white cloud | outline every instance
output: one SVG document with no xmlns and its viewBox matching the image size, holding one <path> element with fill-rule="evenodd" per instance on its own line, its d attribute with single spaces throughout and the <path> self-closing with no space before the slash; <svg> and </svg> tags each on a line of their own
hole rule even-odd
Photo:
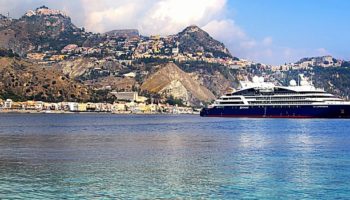
<svg viewBox="0 0 350 200">
<path fill-rule="evenodd" d="M 257 44 L 255 40 L 249 40 L 245 41 L 241 41 L 240 43 L 240 47 L 243 49 L 247 49 L 245 50 L 250 49 L 256 48 Z"/>
<path fill-rule="evenodd" d="M 88 30 L 93 31 L 104 32 L 112 29 L 133 28 L 138 28 L 142 33 L 147 35 L 156 34 L 166 35 L 175 33 L 187 26 L 192 24 L 196 24 L 200 25 L 205 24 L 213 18 L 218 17 L 225 10 L 226 0 L 201 0 L 201 3 L 197 0 L 149 0 L 145 1 L 139 0 L 121 0 L 117 1 L 109 0 L 97 1 L 85 0 L 81 0 L 83 10 L 86 19 L 84 24 Z"/>
<path fill-rule="evenodd" d="M 255 40 L 248 37 L 246 33 L 232 20 L 228 19 L 223 19 L 225 20 L 213 20 L 204 26 L 203 25 L 203 29 L 213 36 L 216 39 L 224 43 L 229 49 L 234 56 L 245 56 L 246 58 L 246 52 L 256 47 L 257 44 Z"/>
<path fill-rule="evenodd" d="M 319 48 L 316 50 L 318 54 L 322 56 L 329 55 L 330 54 L 327 49 L 323 48 Z"/>
<path fill-rule="evenodd" d="M 250 36 L 240 27 L 231 19 L 225 19 L 223 20 L 214 20 L 208 23 L 208 24 L 202 28 L 207 31 L 215 38 L 223 42 L 229 49 L 233 55 L 238 57 L 247 59 L 259 62 L 265 62 L 272 63 L 270 62 L 274 57 L 275 53 L 276 55 L 275 49 L 273 46 L 273 41 L 272 37 L 265 37 L 262 41 L 258 41 Z"/>
<path fill-rule="evenodd" d="M 219 39 L 228 39 L 232 42 L 236 40 L 244 40 L 248 39 L 244 31 L 238 26 L 237 26 L 233 20 L 225 19 L 227 20 L 213 20 L 208 23 L 204 26 L 202 28 L 206 31 L 213 35 L 215 37 Z"/>
<path fill-rule="evenodd" d="M 265 37 L 262 42 L 263 45 L 268 46 L 272 45 L 273 41 L 272 37 Z"/>
<path fill-rule="evenodd" d="M 130 23 L 134 18 L 138 18 L 136 14 L 140 9 L 138 5 L 134 2 L 130 2 L 115 8 L 108 8 L 100 10 L 94 11 L 92 7 L 85 7 L 86 12 L 85 15 L 86 15 L 84 23 L 85 26 L 88 30 L 96 32 L 105 32 L 117 28 L 134 28 Z"/>
<path fill-rule="evenodd" d="M 154 4 L 151 9 L 147 12 L 142 20 L 140 28 L 147 34 L 153 33 L 157 32 L 163 35 L 168 34 L 172 34 L 177 32 L 189 25 L 195 24 L 200 26 L 207 23 L 213 18 L 217 17 L 225 8 L 226 0 L 201 0 L 200 3 L 196 0 L 163 0 Z"/>
</svg>

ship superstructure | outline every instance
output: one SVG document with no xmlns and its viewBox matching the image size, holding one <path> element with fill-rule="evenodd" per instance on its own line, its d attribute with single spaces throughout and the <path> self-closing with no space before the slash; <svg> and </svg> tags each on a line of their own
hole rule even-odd
<svg viewBox="0 0 350 200">
<path fill-rule="evenodd" d="M 344 100 L 315 87 L 303 75 L 299 75 L 298 81 L 291 80 L 289 86 L 276 86 L 275 84 L 268 82 L 264 82 L 263 77 L 254 77 L 252 81 L 244 81 L 240 82 L 241 87 L 238 91 L 224 95 L 218 99 L 208 108 L 204 108 L 201 112 L 201 116 L 234 117 L 260 117 L 283 118 L 346 118 L 350 117 L 350 102 Z"/>
</svg>

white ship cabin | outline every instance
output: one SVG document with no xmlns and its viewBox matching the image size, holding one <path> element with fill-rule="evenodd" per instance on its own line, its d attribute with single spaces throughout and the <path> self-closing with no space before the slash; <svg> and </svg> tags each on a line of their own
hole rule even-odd
<svg viewBox="0 0 350 200">
<path fill-rule="evenodd" d="M 350 102 L 347 102 L 342 99 L 335 96 L 331 94 L 327 93 L 322 89 L 315 88 L 313 84 L 306 78 L 301 74 L 298 81 L 291 80 L 289 86 L 277 86 L 270 82 L 265 82 L 263 77 L 254 77 L 252 81 L 241 81 L 240 83 L 241 87 L 238 91 L 231 93 L 225 95 L 216 100 L 212 106 L 245 106 L 250 105 L 254 106 L 275 105 L 317 105 L 321 106 L 333 104 L 350 104 Z"/>
</svg>

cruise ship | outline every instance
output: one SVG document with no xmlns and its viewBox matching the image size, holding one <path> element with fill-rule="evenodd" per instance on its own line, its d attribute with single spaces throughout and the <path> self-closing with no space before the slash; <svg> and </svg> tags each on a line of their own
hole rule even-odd
<svg viewBox="0 0 350 200">
<path fill-rule="evenodd" d="M 326 92 L 322 89 L 315 88 L 311 82 L 302 74 L 298 76 L 298 81 L 291 80 L 289 86 L 277 86 L 269 82 L 264 82 L 264 78 L 260 77 L 254 77 L 252 81 L 240 81 L 241 86 L 239 90 L 222 96 L 218 99 L 210 106 L 201 110 L 200 116 L 205 117 L 236 117 L 259 118 L 350 118 L 350 102 L 344 100 Z"/>
</svg>

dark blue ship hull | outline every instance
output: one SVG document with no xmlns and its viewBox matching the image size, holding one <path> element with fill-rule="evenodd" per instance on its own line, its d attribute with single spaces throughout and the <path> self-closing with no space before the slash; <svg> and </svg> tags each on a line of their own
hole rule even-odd
<svg viewBox="0 0 350 200">
<path fill-rule="evenodd" d="M 288 106 L 274 106 L 228 106 L 208 108 L 203 108 L 200 113 L 200 116 L 205 117 L 236 117 L 259 118 L 350 118 L 350 105 L 329 105 L 325 106 L 305 105 L 300 105 L 296 106 L 292 105 Z"/>
</svg>

